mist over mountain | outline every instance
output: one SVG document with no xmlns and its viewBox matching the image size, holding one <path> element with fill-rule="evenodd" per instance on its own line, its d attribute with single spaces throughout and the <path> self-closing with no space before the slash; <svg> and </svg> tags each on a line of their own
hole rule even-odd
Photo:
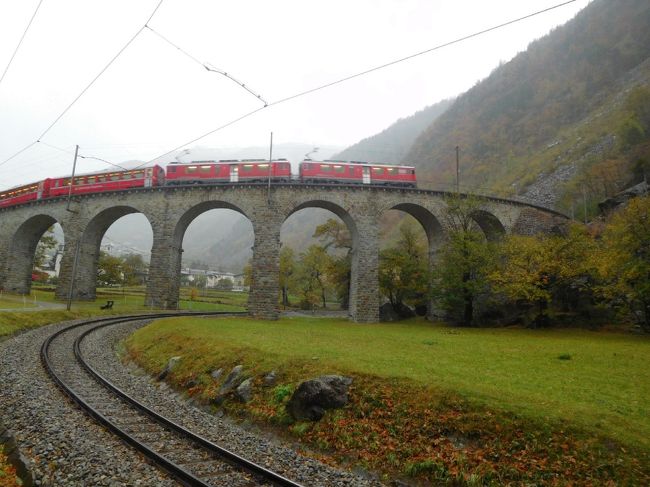
<svg viewBox="0 0 650 487">
<path fill-rule="evenodd" d="M 394 164 L 400 162 L 404 159 L 415 140 L 423 130 L 427 128 L 431 123 L 449 108 L 454 100 L 447 99 L 427 107 L 408 117 L 400 119 L 384 130 L 377 134 L 362 140 L 333 156 L 334 159 L 353 161 L 362 161 L 376 163 Z"/>
</svg>

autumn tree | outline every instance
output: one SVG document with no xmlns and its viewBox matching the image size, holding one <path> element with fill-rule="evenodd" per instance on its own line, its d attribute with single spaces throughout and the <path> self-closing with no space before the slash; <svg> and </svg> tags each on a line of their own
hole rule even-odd
<svg viewBox="0 0 650 487">
<path fill-rule="evenodd" d="M 280 260 L 279 265 L 280 271 L 279 282 L 281 293 L 281 303 L 285 308 L 290 306 L 289 295 L 290 290 L 293 289 L 296 284 L 297 264 L 294 250 L 288 246 L 283 246 L 280 253 Z"/>
<path fill-rule="evenodd" d="M 426 248 L 420 243 L 414 224 L 407 220 L 399 226 L 400 236 L 396 245 L 380 252 L 379 273 L 379 284 L 381 292 L 387 297 L 394 310 L 400 314 L 406 304 L 415 305 L 420 304 L 425 298 L 427 294 L 429 281 L 428 268 L 428 260 Z"/>
<path fill-rule="evenodd" d="M 111 255 L 104 251 L 100 251 L 97 273 L 97 284 L 100 286 L 113 286 L 121 284 L 123 282 L 122 267 L 122 261 L 119 257 Z"/>
<path fill-rule="evenodd" d="M 575 225 L 571 227 L 566 235 L 509 236 L 497 247 L 498 263 L 489 275 L 489 280 L 494 292 L 502 295 L 514 302 L 525 302 L 537 307 L 537 315 L 532 323 L 542 326 L 549 323 L 548 308 L 552 299 L 561 290 L 570 286 L 588 288 L 593 281 L 589 278 L 593 273 L 589 264 L 591 254 L 594 250 L 594 241 L 583 226 Z"/>
<path fill-rule="evenodd" d="M 479 200 L 455 196 L 447 199 L 447 208 L 443 216 L 449 233 L 447 241 L 442 245 L 438 253 L 431 288 L 432 297 L 452 318 L 467 326 L 473 325 L 477 300 L 488 293 L 489 289 L 487 278 L 493 259 L 492 245 L 487 241 L 483 233 L 472 217 L 479 207 Z"/>
<path fill-rule="evenodd" d="M 52 226 L 46 231 L 39 241 L 36 248 L 33 267 L 38 269 L 43 268 L 49 256 L 51 250 L 55 249 L 58 244 L 58 242 L 54 234 L 54 227 Z"/>
<path fill-rule="evenodd" d="M 124 285 L 139 285 L 144 283 L 144 276 L 146 275 L 148 267 L 141 254 L 131 253 L 122 257 L 122 268 Z"/>
<path fill-rule="evenodd" d="M 325 250 L 330 256 L 326 272 L 329 280 L 333 286 L 337 297 L 343 309 L 349 308 L 349 293 L 351 278 L 351 263 L 352 241 L 348 228 L 342 221 L 335 219 L 328 219 L 326 223 L 318 226 L 314 232 L 313 237 L 318 239 Z"/>
<path fill-rule="evenodd" d="M 650 196 L 633 198 L 624 209 L 612 216 L 602 236 L 602 246 L 594 258 L 600 280 L 598 290 L 601 295 L 612 302 L 624 303 L 637 319 L 645 331 L 650 332 Z"/>
<path fill-rule="evenodd" d="M 327 279 L 327 271 L 330 257 L 322 246 L 312 245 L 305 252 L 301 254 L 298 266 L 297 276 L 299 291 L 301 298 L 301 307 L 310 308 L 321 302 L 323 308 L 326 308 L 326 297 L 329 283 Z"/>
</svg>

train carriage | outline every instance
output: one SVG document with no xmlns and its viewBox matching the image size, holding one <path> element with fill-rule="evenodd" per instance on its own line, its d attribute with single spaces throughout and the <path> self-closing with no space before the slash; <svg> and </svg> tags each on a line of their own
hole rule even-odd
<svg viewBox="0 0 650 487">
<path fill-rule="evenodd" d="M 50 178 L 39 182 L 8 189 L 0 192 L 0 208 L 11 206 L 38 200 L 49 197 L 49 191 Z"/>
<path fill-rule="evenodd" d="M 72 195 L 122 190 L 141 187 L 152 187 L 164 184 L 164 170 L 157 165 L 152 167 L 130 170 L 88 174 L 75 176 L 72 186 Z M 49 197 L 66 196 L 70 193 L 71 177 L 55 178 L 50 180 L 49 189 Z"/>
<path fill-rule="evenodd" d="M 363 162 L 354 162 L 327 160 L 322 161 L 303 160 L 300 165 L 299 177 L 301 182 L 308 183 L 366 184 L 371 185 L 382 185 L 412 187 L 416 186 L 415 168 L 411 166 L 370 164 Z"/>
<path fill-rule="evenodd" d="M 269 178 L 276 182 L 287 182 L 291 180 L 291 164 L 285 159 L 272 160 L 269 170 L 269 161 L 261 159 L 249 159 L 245 160 L 196 161 L 188 164 L 168 164 L 166 179 L 168 185 L 193 184 L 209 184 L 251 182 L 266 182 Z"/>
</svg>

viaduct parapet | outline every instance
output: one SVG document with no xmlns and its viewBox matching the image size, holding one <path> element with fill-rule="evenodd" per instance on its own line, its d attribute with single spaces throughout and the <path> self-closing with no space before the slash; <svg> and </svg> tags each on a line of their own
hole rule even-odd
<svg viewBox="0 0 650 487">
<path fill-rule="evenodd" d="M 65 199 L 44 200 L 0 210 L 0 288 L 8 292 L 25 294 L 30 292 L 33 262 L 37 243 L 49 227 L 58 222 L 64 231 L 65 246 L 56 293 L 57 298 L 66 299 L 70 288 L 75 253 L 79 251 L 72 294 L 74 299 L 91 300 L 96 298 L 96 279 L 101 241 L 108 228 L 119 218 L 132 213 L 142 213 L 148 220 L 154 233 L 145 304 L 157 308 L 176 309 L 179 301 L 180 275 L 183 238 L 190 223 L 200 214 L 213 209 L 226 208 L 239 212 L 251 221 L 254 232 L 251 291 L 248 304 L 250 315 L 273 320 L 278 316 L 280 233 L 283 222 L 294 213 L 305 208 L 324 208 L 336 214 L 348 226 L 353 242 L 349 316 L 356 322 L 373 322 L 379 319 L 380 295 L 378 281 L 379 241 L 379 218 L 388 210 L 400 210 L 413 216 L 422 224 L 428 239 L 431 265 L 434 265 L 436 250 L 446 236 L 445 215 L 449 193 L 412 189 L 288 184 L 272 186 L 270 193 L 265 185 L 245 185 L 166 187 L 75 196 L 68 212 Z M 567 219 L 558 213 L 515 201 L 481 197 L 472 218 L 490 240 L 509 233 L 528 234 L 547 232 Z M 215 233 L 228 230 L 215 228 Z"/>
</svg>

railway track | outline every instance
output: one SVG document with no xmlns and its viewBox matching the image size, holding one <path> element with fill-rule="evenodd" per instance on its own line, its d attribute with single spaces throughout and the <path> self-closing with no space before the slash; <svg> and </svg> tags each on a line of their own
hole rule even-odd
<svg viewBox="0 0 650 487">
<path fill-rule="evenodd" d="M 197 435 L 148 408 L 121 390 L 96 371 L 82 353 L 82 343 L 86 337 L 101 328 L 137 321 L 164 317 L 190 315 L 199 316 L 234 313 L 160 313 L 158 314 L 125 316 L 90 320 L 61 329 L 46 339 L 41 348 L 41 361 L 47 372 L 53 380 L 82 410 L 145 456 L 148 460 L 166 471 L 184 485 L 191 486 L 291 486 L 296 487 L 300 485 L 234 453 L 225 448 Z"/>
</svg>

